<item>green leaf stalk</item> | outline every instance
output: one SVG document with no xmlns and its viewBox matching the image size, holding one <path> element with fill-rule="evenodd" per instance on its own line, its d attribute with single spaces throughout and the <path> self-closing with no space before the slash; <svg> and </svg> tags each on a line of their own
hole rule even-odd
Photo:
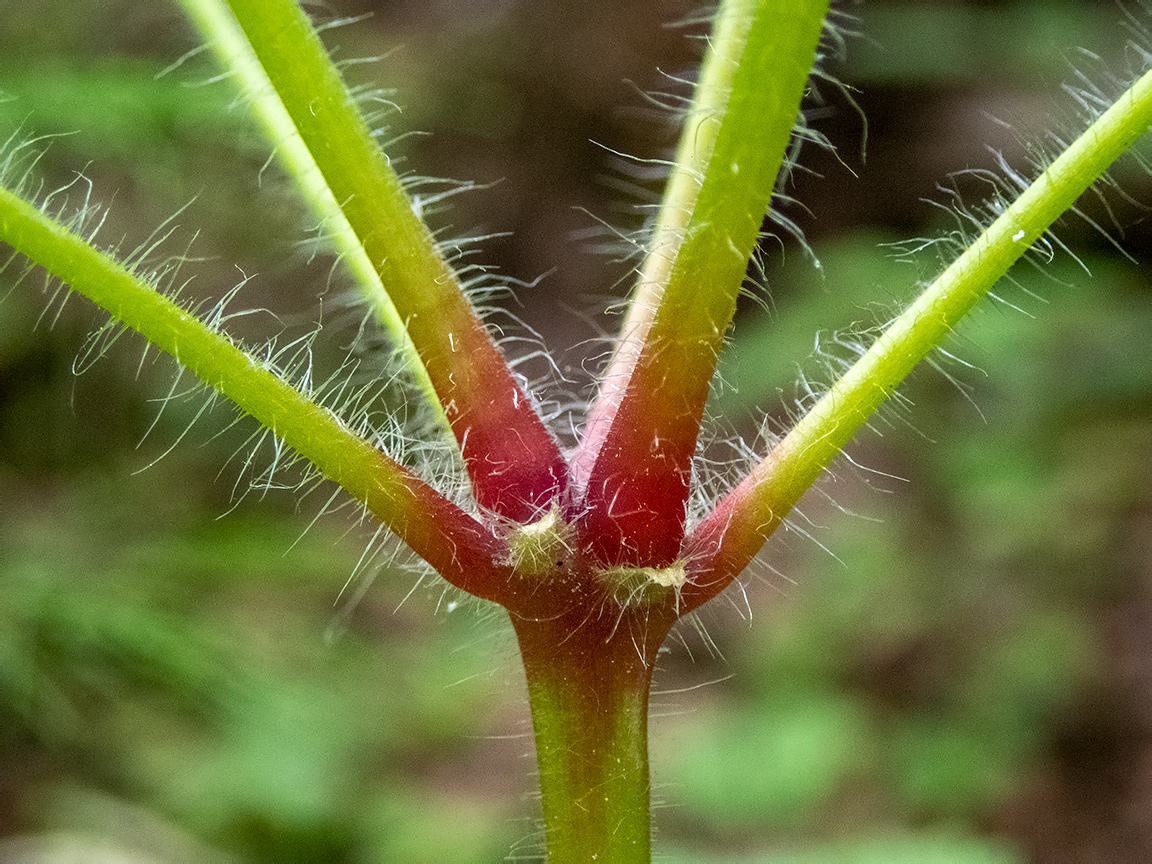
<svg viewBox="0 0 1152 864">
<path fill-rule="evenodd" d="M 455 438 L 471 490 L 471 504 L 459 507 L 283 374 L 165 296 L 155 285 L 9 189 L 0 190 L 0 239 L 177 360 L 344 489 L 450 584 L 507 610 L 524 660 L 536 742 L 547 850 L 551 861 L 648 861 L 651 853 L 647 728 L 649 690 L 657 655 L 675 621 L 723 591 L 746 567 L 803 494 L 912 369 L 943 343 L 964 315 L 1152 123 L 1152 72 L 1143 76 L 1037 177 L 828 390 L 765 457 L 701 519 L 689 521 L 688 504 L 704 406 L 745 278 L 780 181 L 829 8 L 826 0 L 723 0 L 630 306 L 577 447 L 565 454 L 492 336 L 386 154 L 381 151 L 308 18 L 294 0 L 183 0 L 189 14 L 252 94 L 252 107 L 360 286 L 370 308 L 406 360 L 421 399 L 434 401 Z"/>
</svg>

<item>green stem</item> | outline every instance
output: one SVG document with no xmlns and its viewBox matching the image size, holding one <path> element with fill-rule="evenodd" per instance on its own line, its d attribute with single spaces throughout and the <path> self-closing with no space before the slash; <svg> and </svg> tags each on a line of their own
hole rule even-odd
<svg viewBox="0 0 1152 864">
<path fill-rule="evenodd" d="M 917 364 L 946 340 L 957 324 L 1049 227 L 1152 125 L 1152 71 L 1140 78 L 1025 190 L 923 294 L 889 326 L 872 347 L 848 370 L 737 488 L 727 495 L 687 539 L 686 557 L 690 559 L 692 578 L 680 597 L 688 611 L 720 592 L 748 563 L 802 495 L 878 407 Z"/>
<path fill-rule="evenodd" d="M 657 623 L 646 618 L 647 610 L 628 608 L 621 611 L 612 602 L 603 604 L 603 615 L 590 615 L 583 604 L 572 613 L 531 618 L 511 615 L 525 667 L 536 745 L 548 855 L 551 864 L 571 862 L 649 862 L 651 853 L 650 796 L 647 731 L 649 691 L 656 652 L 667 633 L 672 619 Z"/>
<path fill-rule="evenodd" d="M 423 363 L 411 342 L 404 324 L 382 284 L 380 278 L 320 173 L 308 149 L 303 142 L 224 0 L 181 0 L 187 15 L 208 42 L 220 63 L 249 102 L 253 116 L 275 150 L 276 156 L 294 182 L 379 322 L 402 357 L 413 384 L 440 424 L 447 430 L 448 423 Z"/>
<path fill-rule="evenodd" d="M 224 333 L 216 332 L 113 259 L 8 190 L 0 186 L 0 239 L 108 312 L 174 358 L 210 386 L 218 390 L 365 505 L 404 542 L 455 586 L 492 600 L 507 590 L 507 570 L 498 563 L 507 557 L 507 547 L 472 518 L 402 466 L 348 428 L 332 411 L 311 401 L 272 370 L 236 346 Z"/>
<path fill-rule="evenodd" d="M 575 464 L 586 480 L 584 525 L 597 553 L 606 562 L 668 567 L 680 552 L 693 458 L 700 421 L 720 349 L 736 309 L 736 301 L 773 194 L 814 59 L 828 5 L 827 0 L 727 0 L 721 5 L 691 121 L 687 126 L 654 242 L 633 307 L 644 311 L 628 320 L 617 357 L 606 377 L 607 387 L 593 409 Z"/>
<path fill-rule="evenodd" d="M 421 357 L 458 441 L 479 505 L 515 521 L 531 522 L 567 484 L 567 468 L 556 443 L 536 413 L 534 402 L 523 392 L 425 223 L 418 216 L 403 183 L 370 134 L 336 68 L 302 9 L 294 0 L 229 0 L 230 7 L 295 127 L 378 274 Z"/>
<path fill-rule="evenodd" d="M 616 350 L 602 379 L 582 445 L 573 467 L 578 482 L 586 477 L 623 392 L 638 357 L 694 209 L 701 185 L 700 181 L 713 152 L 719 128 L 718 119 L 725 114 L 741 49 L 746 42 L 749 28 L 748 16 L 736 3 L 724 3 L 717 12 L 691 105 L 680 134 L 674 165 L 668 179 L 648 249 L 622 326 Z"/>
</svg>

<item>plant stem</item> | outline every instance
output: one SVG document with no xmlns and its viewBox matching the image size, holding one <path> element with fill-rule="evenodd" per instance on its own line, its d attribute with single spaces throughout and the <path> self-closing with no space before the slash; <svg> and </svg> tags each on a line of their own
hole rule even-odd
<svg viewBox="0 0 1152 864">
<path fill-rule="evenodd" d="M 224 0 L 181 0 L 187 15 L 210 45 L 220 64 L 247 100 L 252 114 L 273 148 L 278 159 L 297 187 L 376 318 L 401 356 L 414 388 L 447 432 L 448 422 L 423 363 L 376 271 L 320 173 L 311 154 L 302 140 Z"/>
<path fill-rule="evenodd" d="M 644 310 L 639 316 L 630 313 L 603 390 L 590 414 L 584 439 L 575 458 L 577 484 L 586 476 L 582 528 L 597 555 L 609 563 L 665 567 L 672 564 L 680 550 L 698 430 L 720 349 L 736 309 L 737 299 L 777 182 L 818 45 L 828 0 L 727 0 L 721 6 L 705 68 L 657 230 L 633 308 Z"/>
<path fill-rule="evenodd" d="M 498 599 L 507 585 L 507 570 L 499 564 L 507 555 L 507 547 L 470 516 L 343 423 L 331 410 L 310 400 L 273 370 L 242 350 L 223 333 L 213 330 L 138 276 L 7 189 L 0 187 L 0 237 L 16 251 L 38 264 L 173 357 L 205 383 L 220 392 L 359 500 L 403 541 L 454 585 L 488 599 Z"/>
<path fill-rule="evenodd" d="M 478 504 L 514 521 L 529 522 L 567 485 L 568 470 L 558 447 L 536 412 L 535 404 L 522 390 L 441 251 L 432 232 L 416 212 L 400 178 L 371 135 L 339 73 L 307 17 L 295 0 L 229 0 L 229 5 L 290 118 L 378 274 L 425 365 L 461 449 Z"/>
<path fill-rule="evenodd" d="M 567 614 L 536 617 L 511 616 L 525 667 L 537 754 L 549 862 L 649 862 L 651 853 L 650 794 L 647 732 L 649 690 L 656 653 L 673 619 L 647 619 L 649 610 L 632 607 L 619 610 L 613 602 L 606 602 L 600 615 L 590 615 L 584 605 Z"/>
<path fill-rule="evenodd" d="M 862 357 L 830 389 L 771 452 L 692 533 L 686 543 L 692 577 L 681 594 L 687 612 L 721 592 L 748 563 L 802 495 L 911 370 L 943 342 L 964 317 L 1050 227 L 1152 124 L 1152 71 L 1142 76 L 1041 174 L 886 330 Z"/>
</svg>

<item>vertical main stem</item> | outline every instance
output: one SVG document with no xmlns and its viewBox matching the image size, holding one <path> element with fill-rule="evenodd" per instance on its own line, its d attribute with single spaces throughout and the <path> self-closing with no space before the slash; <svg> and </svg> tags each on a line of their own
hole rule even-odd
<svg viewBox="0 0 1152 864">
<path fill-rule="evenodd" d="M 628 609 L 589 615 L 586 607 L 581 613 L 541 619 L 511 616 L 525 667 L 535 737 L 549 862 L 649 862 L 651 857 L 650 796 L 647 730 L 649 691 L 656 652 L 668 631 L 668 625 L 643 619 L 640 610 Z"/>
</svg>

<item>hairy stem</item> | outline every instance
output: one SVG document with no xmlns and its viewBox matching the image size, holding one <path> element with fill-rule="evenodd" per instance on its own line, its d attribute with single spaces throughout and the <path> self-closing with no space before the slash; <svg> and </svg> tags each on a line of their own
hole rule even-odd
<svg viewBox="0 0 1152 864">
<path fill-rule="evenodd" d="M 230 0 L 230 7 L 299 134 L 377 272 L 426 367 L 461 448 L 478 503 L 515 521 L 528 521 L 567 486 L 567 468 L 554 442 L 467 298 L 453 270 L 439 252 L 432 233 L 416 213 L 401 180 L 373 140 L 339 74 L 303 11 L 294 0 Z"/>
<path fill-rule="evenodd" d="M 539 769 L 548 858 L 554 864 L 595 861 L 646 864 L 651 856 L 650 790 L 647 735 L 649 690 L 656 652 L 672 621 L 671 616 L 661 623 L 642 620 L 648 610 L 614 608 L 606 603 L 599 617 L 582 607 L 569 614 L 540 617 L 512 616 L 526 672 Z"/>
<path fill-rule="evenodd" d="M 717 358 L 736 308 L 736 301 L 777 181 L 822 30 L 828 0 L 726 0 L 718 14 L 715 37 L 701 81 L 698 110 L 688 127 L 650 259 L 635 303 L 645 311 L 630 319 L 618 359 L 609 372 L 611 382 L 594 407 L 576 464 L 587 472 L 583 525 L 595 552 L 606 562 L 670 566 L 680 549 L 697 432 Z"/>
<path fill-rule="evenodd" d="M 210 328 L 107 255 L 99 251 L 8 190 L 0 187 L 0 239 L 106 310 L 112 316 L 138 332 L 236 404 L 365 505 L 404 542 L 453 584 L 489 599 L 506 588 L 506 572 L 497 564 L 508 556 L 506 547 L 474 520 L 402 466 L 347 428 L 331 411 L 315 403 L 234 344 L 227 336 Z"/>
<path fill-rule="evenodd" d="M 592 409 L 582 445 L 573 465 L 575 479 L 583 486 L 617 408 L 632 369 L 636 363 L 695 206 L 704 173 L 714 150 L 720 119 L 725 113 L 738 63 L 740 48 L 746 43 L 750 21 L 748 15 L 734 3 L 727 3 L 717 12 L 691 105 L 682 128 L 674 163 L 666 185 L 659 212 L 613 356 L 599 383 L 596 403 Z"/>
<path fill-rule="evenodd" d="M 718 504 L 714 512 L 692 532 L 685 547 L 692 577 L 681 594 L 687 611 L 719 593 L 744 568 L 807 489 L 886 398 L 920 361 L 942 344 L 959 322 L 1009 269 L 1152 124 L 1152 74 L 1145 74 L 1060 155 L 884 333 L 750 474 Z"/>
<path fill-rule="evenodd" d="M 269 141 L 286 172 L 293 180 L 318 223 L 319 228 L 332 245 L 375 317 L 400 355 L 416 391 L 446 431 L 448 422 L 426 369 L 376 271 L 316 166 L 311 154 L 303 142 L 224 0 L 182 0 L 186 14 L 199 30 L 239 91 L 247 100 L 253 116 Z"/>
</svg>

